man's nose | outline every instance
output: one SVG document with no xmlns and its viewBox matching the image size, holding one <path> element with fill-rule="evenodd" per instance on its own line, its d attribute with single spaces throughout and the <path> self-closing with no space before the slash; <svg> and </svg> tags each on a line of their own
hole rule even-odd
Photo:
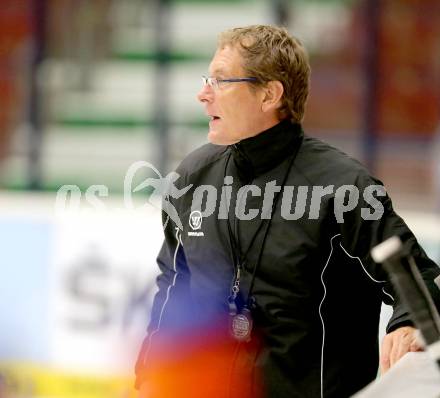
<svg viewBox="0 0 440 398">
<path fill-rule="evenodd" d="M 197 99 L 202 103 L 207 102 L 211 103 L 213 101 L 214 97 L 214 93 L 213 88 L 206 84 L 207 85 L 204 85 L 198 93 L 197 95 Z"/>
</svg>

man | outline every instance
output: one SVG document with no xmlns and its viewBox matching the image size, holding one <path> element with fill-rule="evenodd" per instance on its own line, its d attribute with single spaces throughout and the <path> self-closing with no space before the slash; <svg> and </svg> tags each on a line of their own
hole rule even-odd
<svg viewBox="0 0 440 398">
<path fill-rule="evenodd" d="M 440 293 L 432 281 L 440 272 L 437 266 L 427 257 L 402 219 L 395 214 L 381 184 L 370 176 L 362 165 L 335 149 L 315 139 L 304 136 L 301 127 L 309 86 L 310 69 L 306 53 L 300 42 L 281 28 L 259 25 L 225 31 L 220 35 L 218 47 L 198 97 L 210 119 L 208 137 L 211 142 L 189 155 L 178 168 L 178 189 L 192 185 L 188 192 L 173 203 L 182 221 L 183 231 L 166 218 L 165 241 L 157 260 L 162 272 L 158 279 L 159 290 L 154 301 L 150 326 L 137 363 L 137 386 L 141 388 L 141 396 L 173 396 L 170 385 L 175 386 L 174 396 L 263 397 L 348 397 L 376 378 L 378 363 L 378 323 L 382 300 L 395 306 L 383 346 L 381 364 L 384 372 L 407 352 L 420 349 L 408 314 L 395 295 L 382 268 L 371 259 L 370 249 L 392 235 L 399 235 L 414 256 L 437 304 L 440 300 Z"/>
</svg>

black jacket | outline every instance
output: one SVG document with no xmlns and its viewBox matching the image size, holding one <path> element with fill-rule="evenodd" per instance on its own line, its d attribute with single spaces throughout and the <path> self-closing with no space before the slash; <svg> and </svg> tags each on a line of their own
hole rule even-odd
<svg viewBox="0 0 440 398">
<path fill-rule="evenodd" d="M 182 231 L 166 216 L 165 241 L 157 260 L 162 272 L 158 279 L 159 290 L 154 301 L 150 326 L 137 362 L 137 385 L 146 378 L 150 352 L 162 335 L 176 343 L 189 331 L 197 332 L 215 324 L 218 331 L 222 328 L 220 319 L 229 312 L 227 300 L 234 277 L 234 261 L 233 242 L 240 241 L 241 253 L 246 252 L 262 217 L 237 221 L 234 212 L 237 189 L 246 184 L 254 184 L 262 189 L 261 197 L 256 190 L 247 195 L 245 215 L 252 209 L 261 209 L 264 190 L 267 183 L 275 180 L 280 187 L 289 167 L 283 192 L 273 212 L 265 241 L 263 227 L 257 235 L 244 261 L 240 288 L 245 301 L 255 265 L 259 263 L 252 291 L 254 334 L 261 337 L 262 343 L 253 356 L 247 356 L 246 365 L 261 371 L 264 396 L 280 398 L 285 397 L 341 398 L 350 396 L 376 377 L 378 366 L 378 324 L 382 301 L 393 305 L 394 309 L 387 331 L 409 322 L 408 314 L 397 298 L 384 271 L 370 256 L 370 249 L 392 235 L 399 235 L 413 255 L 436 302 L 440 304 L 440 293 L 432 281 L 440 272 L 438 268 L 426 255 L 405 223 L 394 211 L 389 196 L 381 196 L 373 190 L 375 200 L 364 198 L 365 188 L 382 184 L 372 177 L 361 164 L 334 148 L 316 139 L 304 136 L 300 126 L 285 121 L 258 135 L 228 147 L 208 144 L 195 151 L 185 159 L 177 170 L 180 175 L 177 188 L 192 187 L 185 195 L 170 201 L 176 208 L 183 226 Z M 200 226 L 190 221 L 191 212 L 206 208 L 206 196 L 200 207 L 192 208 L 193 194 L 202 184 L 217 187 L 217 193 L 204 194 L 217 199 L 213 215 L 203 215 Z M 343 223 L 337 208 L 345 205 L 336 199 L 337 187 L 355 186 L 360 194 L 357 206 L 343 213 Z M 292 202 L 291 215 L 297 200 L 297 211 L 302 212 L 301 203 L 305 203 L 304 216 L 286 220 L 286 204 Z M 225 174 L 233 177 L 230 211 L 225 211 L 226 203 Z M 246 343 L 237 344 L 239 353 L 231 360 L 232 372 L 241 354 L 246 355 Z M 305 201 L 297 198 L 300 185 L 308 195 Z M 373 214 L 382 208 L 384 212 L 380 219 L 367 219 Z M 316 202 L 319 194 L 326 186 L 329 193 Z M 233 232 L 230 240 L 228 221 Z M 313 189 L 316 195 L 312 201 Z"/>
</svg>

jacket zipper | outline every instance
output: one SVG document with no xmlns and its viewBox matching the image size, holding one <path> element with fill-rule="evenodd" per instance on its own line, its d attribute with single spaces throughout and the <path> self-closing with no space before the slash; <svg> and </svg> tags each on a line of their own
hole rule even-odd
<svg viewBox="0 0 440 398">
<path fill-rule="evenodd" d="M 237 263 L 238 264 L 234 264 L 234 274 L 231 286 L 232 298 L 235 300 L 239 292 L 240 283 L 240 279 L 242 271 L 241 257 L 241 244 L 239 248 L 240 253 L 237 253 L 239 257 Z M 229 389 L 228 397 L 231 398 L 232 396 L 232 387 L 234 376 L 234 370 L 238 355 L 239 355 L 241 345 L 241 341 L 236 341 L 236 345 L 231 362 L 228 391 Z M 238 221 L 234 210 L 234 229 L 235 239 L 239 241 Z M 240 196 L 237 193 L 237 199 L 235 203 L 236 209 L 241 203 L 244 195 L 242 192 Z M 233 145 L 242 156 L 243 156 L 242 152 L 236 144 Z M 247 184 L 243 184 L 240 188 Z M 251 179 L 250 185 L 253 181 Z"/>
</svg>

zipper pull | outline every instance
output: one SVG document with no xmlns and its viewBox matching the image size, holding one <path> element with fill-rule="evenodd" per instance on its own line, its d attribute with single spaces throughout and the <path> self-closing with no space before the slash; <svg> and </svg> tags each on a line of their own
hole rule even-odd
<svg viewBox="0 0 440 398">
<path fill-rule="evenodd" d="M 235 300 L 239 292 L 240 288 L 239 289 L 240 284 L 241 268 L 240 264 L 237 265 L 237 270 L 233 285 L 231 291 L 232 289 L 232 293 L 231 295 L 234 300 Z"/>
<path fill-rule="evenodd" d="M 241 268 L 240 264 L 237 264 L 237 268 L 232 287 L 231 288 L 231 293 L 229 297 L 228 296 L 229 314 L 233 316 L 237 314 L 237 308 L 236 299 L 240 289 L 239 287 L 240 283 Z"/>
</svg>

